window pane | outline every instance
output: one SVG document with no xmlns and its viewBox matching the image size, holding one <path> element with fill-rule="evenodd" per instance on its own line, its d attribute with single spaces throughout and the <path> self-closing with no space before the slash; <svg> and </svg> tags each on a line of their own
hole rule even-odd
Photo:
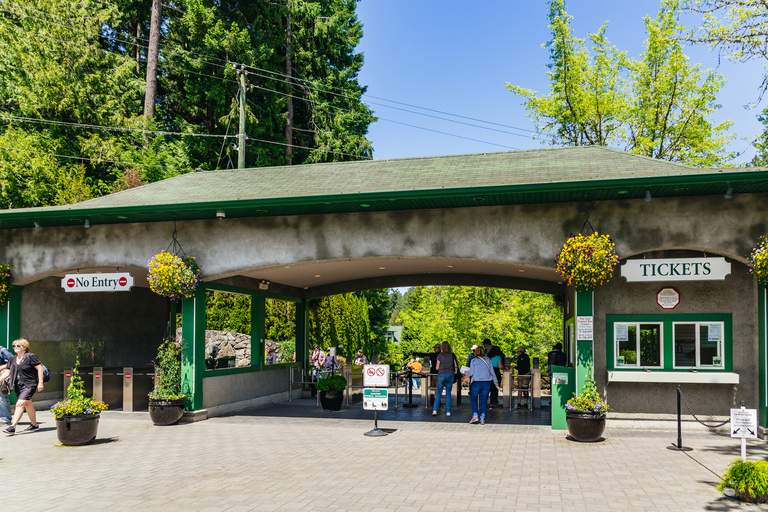
<svg viewBox="0 0 768 512">
<path fill-rule="evenodd" d="M 616 332 L 617 350 L 617 366 L 637 366 L 637 326 L 633 324 L 617 324 L 615 328 Z"/>
<path fill-rule="evenodd" d="M 675 366 L 684 367 L 695 367 L 696 363 L 695 342 L 696 324 L 674 324 Z"/>
<path fill-rule="evenodd" d="M 296 319 L 296 306 L 294 302 L 268 298 L 265 302 L 265 331 L 266 337 L 264 350 L 265 364 L 287 363 L 293 361 L 295 357 Z"/>
<path fill-rule="evenodd" d="M 212 370 L 222 368 L 247 367 L 251 364 L 251 296 L 225 292 L 206 290 L 206 336 L 205 345 L 206 369 Z"/>
<path fill-rule="evenodd" d="M 720 367 L 722 364 L 722 355 L 720 349 L 722 345 L 722 324 L 700 324 L 700 365 L 703 366 L 715 366 Z"/>
<path fill-rule="evenodd" d="M 661 338 L 660 325 L 656 324 L 640 324 L 640 338 L 641 366 L 661 366 Z"/>
</svg>

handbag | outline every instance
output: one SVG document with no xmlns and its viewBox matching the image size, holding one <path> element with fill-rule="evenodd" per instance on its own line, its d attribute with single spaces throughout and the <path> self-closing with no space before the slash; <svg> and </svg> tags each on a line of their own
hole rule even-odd
<svg viewBox="0 0 768 512">
<path fill-rule="evenodd" d="M 11 377 L 10 379 L 10 376 L 0 381 L 0 393 L 3 395 L 9 395 L 12 390 Z"/>
</svg>

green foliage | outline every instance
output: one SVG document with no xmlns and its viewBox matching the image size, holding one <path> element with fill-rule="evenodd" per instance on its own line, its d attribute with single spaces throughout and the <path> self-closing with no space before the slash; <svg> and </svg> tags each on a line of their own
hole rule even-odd
<svg viewBox="0 0 768 512">
<path fill-rule="evenodd" d="M 309 307 L 309 325 L 308 334 L 310 346 L 318 345 L 324 348 L 335 346 L 340 348 L 336 355 L 343 355 L 351 359 L 359 348 L 367 355 L 371 356 L 371 343 L 373 336 L 370 326 L 369 305 L 366 299 L 353 293 L 336 295 L 313 300 Z"/>
<path fill-rule="evenodd" d="M 512 356 L 514 347 L 524 346 L 529 354 L 546 354 L 556 342 L 562 341 L 562 303 L 551 295 L 524 291 L 475 287 L 443 286 L 412 287 L 406 295 L 408 299 L 408 307 L 399 312 L 398 319 L 403 325 L 403 338 L 399 347 L 402 354 L 408 354 L 413 351 L 431 351 L 431 346 L 444 341 L 449 342 L 460 361 L 465 360 L 473 344 L 478 344 L 487 336 L 507 355 Z"/>
<path fill-rule="evenodd" d="M 174 400 L 188 397 L 188 395 L 182 392 L 181 347 L 177 345 L 175 337 L 169 336 L 163 340 L 158 350 L 157 359 L 155 362 L 155 383 L 153 391 L 149 395 L 150 399 L 159 400 Z"/>
<path fill-rule="evenodd" d="M 622 358 L 623 357 L 626 364 L 636 364 L 637 360 L 637 355 L 636 350 L 630 350 L 621 350 L 619 354 Z"/>
<path fill-rule="evenodd" d="M 338 391 L 342 391 L 346 388 L 347 382 L 345 377 L 338 374 L 334 374 L 318 380 L 315 384 L 317 391 L 329 391 L 333 390 Z"/>
<path fill-rule="evenodd" d="M 293 357 L 295 353 L 296 349 L 295 340 L 286 340 L 279 343 L 280 347 L 278 359 L 277 363 L 289 363 L 293 362 Z"/>
<path fill-rule="evenodd" d="M 266 339 L 274 341 L 280 344 L 287 341 L 295 341 L 296 335 L 296 302 L 267 298 L 265 301 L 265 331 Z"/>
<path fill-rule="evenodd" d="M 62 418 L 66 416 L 85 415 L 91 415 L 98 414 L 109 407 L 105 402 L 95 400 L 91 397 L 85 396 L 85 389 L 83 381 L 79 375 L 79 359 L 78 357 L 72 370 L 72 375 L 69 387 L 67 389 L 67 397 L 65 400 L 58 402 L 52 406 L 51 411 L 56 419 Z"/>
<path fill-rule="evenodd" d="M 206 330 L 212 330 L 229 331 L 251 335 L 251 297 L 247 295 L 216 291 L 210 290 L 206 290 Z"/>
<path fill-rule="evenodd" d="M 644 18 L 647 37 L 644 51 L 639 60 L 631 58 L 610 44 L 606 37 L 607 23 L 589 37 L 592 45 L 591 51 L 583 40 L 573 36 L 564 0 L 550 0 L 549 17 L 552 39 L 544 46 L 550 49 L 550 93 L 546 95 L 507 83 L 511 92 L 524 98 L 524 103 L 538 129 L 548 135 L 551 145 L 596 145 L 616 147 L 653 158 L 707 167 L 721 166 L 734 157 L 724 149 L 734 135 L 726 133 L 732 123 L 728 121 L 715 125 L 707 118 L 721 106 L 715 103 L 715 96 L 726 80 L 714 71 L 702 71 L 699 65 L 692 65 L 682 49 L 679 34 L 685 29 L 680 22 L 676 0 L 663 0 L 657 18 Z"/>
<path fill-rule="evenodd" d="M 736 490 L 742 498 L 748 501 L 755 502 L 764 503 L 768 502 L 768 462 L 764 461 L 743 461 L 740 459 L 734 459 L 724 473 L 722 480 L 716 489 L 721 492 L 730 487 Z"/>
<path fill-rule="evenodd" d="M 595 383 L 591 375 L 592 372 L 590 367 L 589 376 L 580 393 L 566 402 L 566 408 L 569 411 L 584 412 L 595 412 L 604 415 L 610 407 L 600 396 Z"/>
</svg>

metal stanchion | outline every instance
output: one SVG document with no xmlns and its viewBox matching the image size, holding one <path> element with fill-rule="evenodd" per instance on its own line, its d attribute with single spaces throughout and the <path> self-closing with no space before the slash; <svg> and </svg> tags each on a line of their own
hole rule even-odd
<svg viewBox="0 0 768 512">
<path fill-rule="evenodd" d="M 413 408 L 414 407 L 418 407 L 418 404 L 413 404 L 412 400 L 413 390 L 413 373 L 412 368 L 409 367 L 407 371 L 407 376 L 406 376 L 408 384 L 407 383 L 408 389 L 408 403 L 403 403 L 403 407 Z"/>
<path fill-rule="evenodd" d="M 692 451 L 693 449 L 689 447 L 683 447 L 682 442 L 681 414 L 681 388 L 679 384 L 677 387 L 677 414 L 678 436 L 677 440 L 678 442 L 677 446 L 673 445 L 667 446 L 667 449 L 671 450 L 680 451 Z"/>
</svg>

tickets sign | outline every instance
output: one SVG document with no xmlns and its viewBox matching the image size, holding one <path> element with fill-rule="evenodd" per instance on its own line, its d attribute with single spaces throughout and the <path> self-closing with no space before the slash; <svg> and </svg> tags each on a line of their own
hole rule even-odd
<svg viewBox="0 0 768 512">
<path fill-rule="evenodd" d="M 119 272 L 117 273 L 69 274 L 65 275 L 61 282 L 61 286 L 65 292 L 103 292 L 130 291 L 134 283 L 134 279 L 129 272 Z"/>
</svg>

